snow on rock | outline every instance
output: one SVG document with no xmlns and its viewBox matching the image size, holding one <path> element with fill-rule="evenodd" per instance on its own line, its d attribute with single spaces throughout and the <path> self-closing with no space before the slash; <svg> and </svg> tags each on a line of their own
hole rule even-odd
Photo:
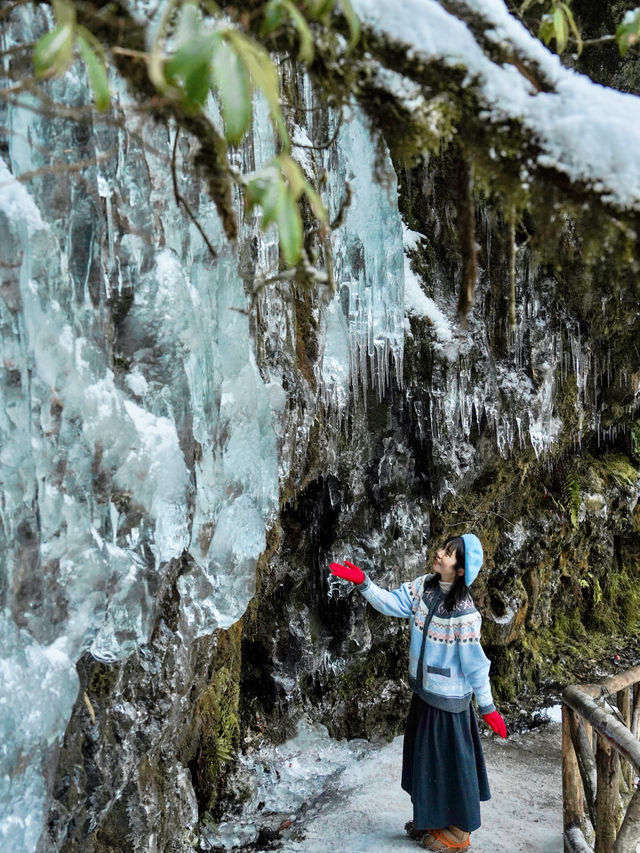
<svg viewBox="0 0 640 853">
<path fill-rule="evenodd" d="M 452 344 L 454 335 L 451 321 L 438 306 L 434 300 L 425 294 L 418 278 L 411 267 L 410 257 L 405 253 L 404 266 L 404 281 L 405 285 L 404 300 L 405 311 L 410 316 L 426 317 L 432 325 L 436 339 L 436 348 L 450 355 L 452 359 L 455 358 L 456 350 L 455 345 L 449 347 L 445 345 Z M 403 225 L 403 241 L 406 252 L 412 251 L 423 236 L 418 232 L 412 231 Z"/>
</svg>

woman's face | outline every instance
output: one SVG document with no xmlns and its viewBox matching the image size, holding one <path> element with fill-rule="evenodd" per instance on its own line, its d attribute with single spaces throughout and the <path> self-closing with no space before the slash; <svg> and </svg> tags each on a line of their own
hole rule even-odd
<svg viewBox="0 0 640 853">
<path fill-rule="evenodd" d="M 433 571 L 439 575 L 442 581 L 448 583 L 453 582 L 457 575 L 463 573 L 463 570 L 454 568 L 456 560 L 455 549 L 452 549 L 452 553 L 449 555 L 443 546 L 437 550 L 433 565 Z"/>
</svg>

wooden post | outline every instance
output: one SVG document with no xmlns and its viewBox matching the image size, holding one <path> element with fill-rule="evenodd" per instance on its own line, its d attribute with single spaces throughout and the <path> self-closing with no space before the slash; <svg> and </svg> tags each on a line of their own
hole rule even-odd
<svg viewBox="0 0 640 853">
<path fill-rule="evenodd" d="M 584 837 L 585 818 L 585 793 L 591 821 L 595 831 L 595 853 L 640 853 L 640 783 L 633 785 L 634 776 L 640 772 L 640 665 L 596 685 L 572 685 L 564 689 L 562 696 L 562 771 L 563 793 L 563 836 L 565 853 L 586 853 L 590 849 Z M 620 787 L 622 783 L 621 759 L 631 766 L 626 773 L 627 791 L 633 794 L 621 827 Z M 600 704 L 600 700 L 615 692 L 622 722 Z M 594 808 L 591 793 L 594 786 L 594 750 L 597 788 Z"/>
<path fill-rule="evenodd" d="M 565 853 L 593 853 L 582 832 L 579 827 L 575 826 L 568 829 L 564 832 Z"/>
<path fill-rule="evenodd" d="M 609 712 L 604 709 L 579 686 L 575 685 L 566 688 L 563 692 L 563 702 L 588 719 L 601 736 L 614 745 L 617 751 L 634 765 L 636 772 L 640 773 L 640 745 L 627 728 Z"/>
<path fill-rule="evenodd" d="M 595 846 L 595 853 L 613 853 L 613 845 L 616 839 L 618 814 L 618 780 L 619 760 L 617 752 L 608 741 L 599 735 L 596 754 L 597 780 L 596 814 L 597 820 Z"/>
<path fill-rule="evenodd" d="M 640 682 L 638 682 L 633 685 L 633 706 L 631 728 L 631 732 L 636 739 L 640 738 Z"/>
<path fill-rule="evenodd" d="M 637 788 L 628 808 L 619 833 L 613 848 L 613 853 L 636 853 L 640 840 L 640 788 Z"/>
<path fill-rule="evenodd" d="M 565 831 L 575 826 L 582 826 L 584 819 L 584 803 L 581 779 L 577 760 L 572 740 L 570 716 L 572 712 L 570 708 L 563 703 L 562 708 L 562 776 L 563 798 L 563 830 Z M 571 848 L 565 836 L 565 853 L 571 853 Z"/>
<path fill-rule="evenodd" d="M 597 774 L 595 757 L 591 745 L 591 741 L 583 721 L 577 713 L 570 710 L 569 717 L 572 740 L 582 781 L 584 796 L 590 820 L 594 828 L 596 823 L 596 804 Z"/>
<path fill-rule="evenodd" d="M 617 705 L 623 719 L 625 726 L 630 729 L 631 727 L 631 704 L 630 687 L 625 687 L 618 691 L 617 696 Z M 621 764 L 621 778 L 624 783 L 624 793 L 627 797 L 631 791 L 633 776 L 633 770 L 629 762 L 623 761 Z"/>
</svg>

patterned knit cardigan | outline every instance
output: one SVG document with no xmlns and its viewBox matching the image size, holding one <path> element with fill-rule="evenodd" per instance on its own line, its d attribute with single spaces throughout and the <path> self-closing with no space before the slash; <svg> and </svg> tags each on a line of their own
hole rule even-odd
<svg viewBox="0 0 640 853">
<path fill-rule="evenodd" d="M 475 693 L 480 713 L 485 714 L 495 710 L 489 680 L 490 663 L 480 644 L 481 619 L 469 592 L 449 613 L 444 606 L 445 595 L 438 585 L 425 588 L 425 580 L 432 579 L 433 573 L 403 584 L 397 590 L 387 591 L 378 586 L 367 577 L 357 588 L 374 608 L 385 615 L 409 618 L 411 633 L 409 660 L 409 682 L 412 690 L 432 706 L 455 713 L 465 711 Z"/>
</svg>

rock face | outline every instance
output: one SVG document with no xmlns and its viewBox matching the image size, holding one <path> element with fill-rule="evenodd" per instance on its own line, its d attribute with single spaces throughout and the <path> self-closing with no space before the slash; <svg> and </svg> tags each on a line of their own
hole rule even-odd
<svg viewBox="0 0 640 853">
<path fill-rule="evenodd" d="M 429 552 L 444 536 L 472 527 L 486 544 L 486 570 L 476 586 L 499 698 L 514 701 L 546 678 L 564 676 L 557 663 L 580 635 L 638 629 L 640 428 L 634 420 L 638 395 L 637 353 L 623 343 L 637 340 L 639 312 L 587 298 L 521 249 L 517 266 L 518 317 L 515 332 L 507 332 L 504 231 L 490 209 L 478 208 L 481 279 L 466 330 L 454 316 L 460 270 L 447 155 L 409 170 L 379 152 L 357 108 L 329 148 L 298 148 L 305 173 L 319 185 L 334 219 L 351 189 L 352 200 L 332 238 L 335 289 L 306 290 L 284 280 L 258 287 L 278 270 L 277 235 L 237 207 L 241 237 L 229 244 L 212 203 L 190 172 L 191 142 L 139 118 L 122 88 L 107 120 L 91 114 L 85 81 L 72 70 L 49 89 L 69 113 L 50 118 L 34 95 L 0 107 L 8 141 L 0 163 L 2 413 L 0 417 L 3 675 L 0 726 L 1 847 L 18 851 L 185 851 L 198 846 L 199 822 L 224 808 L 225 775 L 244 739 L 284 738 L 304 711 L 339 735 L 388 737 L 398 730 L 406 704 L 404 626 L 378 616 L 326 574 L 329 560 L 349 557 L 387 587 L 423 573 Z M 292 128 L 298 141 L 321 144 L 337 127 L 309 82 L 292 71 L 290 85 L 304 119 Z M 258 168 L 275 150 L 264 104 L 257 102 L 252 133 L 236 156 L 243 169 Z M 2 35 L 4 48 L 40 37 L 47 14 L 18 7 Z M 174 197 L 170 159 L 175 149 L 178 185 L 216 251 L 215 258 Z"/>
</svg>

